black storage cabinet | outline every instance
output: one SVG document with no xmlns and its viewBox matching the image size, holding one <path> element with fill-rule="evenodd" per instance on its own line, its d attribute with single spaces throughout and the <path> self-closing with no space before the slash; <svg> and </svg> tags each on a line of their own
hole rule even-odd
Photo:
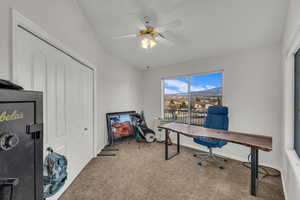
<svg viewBox="0 0 300 200">
<path fill-rule="evenodd" d="M 42 92 L 21 91 L 2 89 L 0 89 L 0 200 L 43 200 L 43 123 L 43 109 Z"/>
</svg>

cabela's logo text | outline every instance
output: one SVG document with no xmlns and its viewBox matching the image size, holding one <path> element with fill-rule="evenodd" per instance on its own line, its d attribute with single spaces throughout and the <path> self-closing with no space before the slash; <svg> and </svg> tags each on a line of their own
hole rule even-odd
<svg viewBox="0 0 300 200">
<path fill-rule="evenodd" d="M 23 119 L 24 117 L 23 113 L 18 113 L 16 110 L 14 111 L 10 114 L 5 111 L 4 112 L 0 112 L 0 122 L 7 121 L 15 120 L 19 119 Z"/>
</svg>

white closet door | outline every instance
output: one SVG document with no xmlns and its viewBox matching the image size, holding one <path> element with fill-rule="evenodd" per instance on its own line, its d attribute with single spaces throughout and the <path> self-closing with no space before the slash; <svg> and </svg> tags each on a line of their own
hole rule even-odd
<svg viewBox="0 0 300 200">
<path fill-rule="evenodd" d="M 63 54 L 31 34 L 19 28 L 18 27 L 16 35 L 16 61 L 13 72 L 14 81 L 23 86 L 27 90 L 43 91 L 44 111 L 44 149 L 49 146 L 58 152 L 66 155 L 67 151 L 67 140 L 68 135 L 66 131 L 65 96 L 65 60 L 67 56 Z"/>
<path fill-rule="evenodd" d="M 91 126 L 90 124 L 92 121 L 89 115 L 92 113 L 90 102 L 91 96 L 90 88 L 88 88 L 92 86 L 89 83 L 89 69 L 83 68 L 80 64 L 76 62 L 71 59 L 68 59 L 66 80 L 67 92 L 66 90 L 68 104 L 66 108 L 68 117 L 67 125 L 69 134 L 69 146 L 68 150 L 73 152 L 69 152 L 70 173 L 75 176 L 87 163 L 92 157 L 91 150 L 92 145 L 91 140 Z"/>
<path fill-rule="evenodd" d="M 22 86 L 27 90 L 32 90 L 43 91 L 44 101 L 44 148 L 49 146 L 59 153 L 66 155 L 69 161 L 68 169 L 69 173 L 68 182 L 72 181 L 89 161 L 92 157 L 93 137 L 93 71 L 68 56 L 27 32 L 20 28 L 16 28 L 16 56 L 13 71 L 13 80 Z"/>
<path fill-rule="evenodd" d="M 90 156 L 86 162 L 88 162 L 93 156 L 93 151 L 92 147 L 93 141 L 93 123 L 94 119 L 93 112 L 93 81 L 93 72 L 88 68 L 80 68 L 84 71 L 82 71 L 83 79 L 84 107 L 84 138 L 86 139 L 86 143 L 90 146 L 86 149 L 86 154 Z"/>
<path fill-rule="evenodd" d="M 47 56 L 48 60 L 47 65 L 47 83 L 46 81 L 47 88 L 46 92 L 47 98 L 46 110 L 47 116 L 46 124 L 47 130 L 47 135 L 46 146 L 52 147 L 55 151 L 65 155 L 67 155 L 68 135 L 66 128 L 66 102 L 65 93 L 66 89 L 65 82 L 65 57 L 59 52 L 54 49 L 55 48 L 48 47 Z"/>
</svg>

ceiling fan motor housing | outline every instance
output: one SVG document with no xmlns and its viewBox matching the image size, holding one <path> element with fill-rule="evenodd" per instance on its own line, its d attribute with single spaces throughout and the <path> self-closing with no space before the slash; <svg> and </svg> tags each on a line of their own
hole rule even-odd
<svg viewBox="0 0 300 200">
<path fill-rule="evenodd" d="M 143 29 L 139 31 L 139 35 L 142 36 L 147 35 L 151 35 L 153 38 L 157 36 L 157 33 L 153 27 L 148 27 L 147 29 Z"/>
</svg>

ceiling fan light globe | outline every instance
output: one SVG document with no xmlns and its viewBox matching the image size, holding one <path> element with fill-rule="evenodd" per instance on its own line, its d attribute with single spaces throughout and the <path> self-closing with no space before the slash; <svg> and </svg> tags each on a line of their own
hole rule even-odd
<svg viewBox="0 0 300 200">
<path fill-rule="evenodd" d="M 143 49 L 144 47 L 146 49 L 155 47 L 157 44 L 155 40 L 153 39 L 149 39 L 148 37 L 144 37 L 141 41 L 141 45 Z"/>
<path fill-rule="evenodd" d="M 150 48 L 152 48 L 156 46 L 157 45 L 156 41 L 152 40 L 150 40 L 149 43 Z"/>
<path fill-rule="evenodd" d="M 141 42 L 141 46 L 146 49 L 147 49 L 149 45 L 148 38 L 146 38 L 146 37 L 142 39 Z"/>
<path fill-rule="evenodd" d="M 141 44 L 142 48 L 147 49 L 149 45 L 148 38 L 144 38 L 141 42 Z"/>
<path fill-rule="evenodd" d="M 148 45 L 146 44 L 142 44 L 141 46 L 143 47 L 141 48 L 148 49 Z"/>
</svg>

